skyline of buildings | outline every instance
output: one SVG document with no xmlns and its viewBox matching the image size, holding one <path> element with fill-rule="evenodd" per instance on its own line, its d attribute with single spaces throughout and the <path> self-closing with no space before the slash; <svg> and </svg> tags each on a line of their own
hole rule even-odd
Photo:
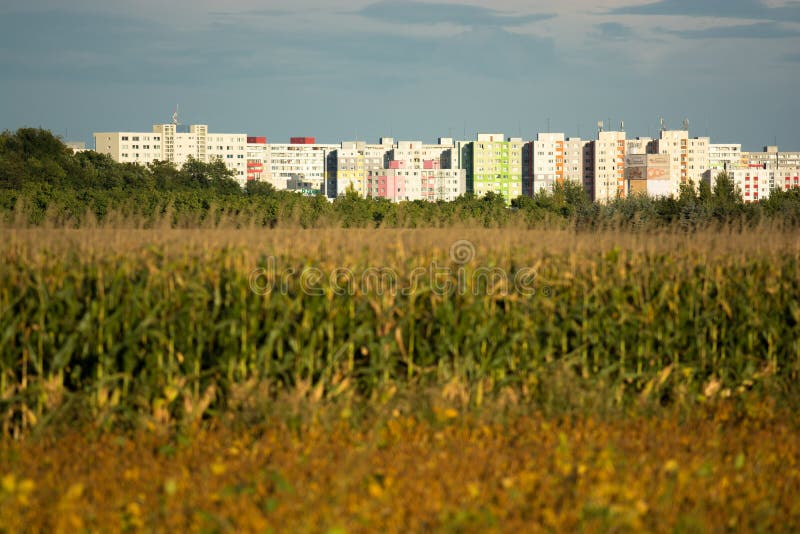
<svg viewBox="0 0 800 534">
<path fill-rule="evenodd" d="M 191 157 L 202 162 L 223 161 L 241 186 L 252 180 L 267 182 L 277 189 L 336 197 L 350 190 L 360 195 L 391 200 L 451 200 L 467 192 L 481 197 L 490 191 L 502 195 L 507 203 L 519 196 L 553 190 L 554 185 L 568 181 L 582 185 L 591 201 L 604 202 L 634 194 L 657 196 L 677 195 L 682 184 L 708 182 L 712 187 L 719 172 L 729 172 L 747 202 L 767 198 L 771 189 L 800 186 L 800 152 L 782 152 L 775 146 L 766 146 L 762 152 L 745 152 L 738 143 L 712 143 L 710 137 L 690 137 L 687 124 L 683 130 L 662 129 L 657 138 L 643 137 L 628 138 L 622 123 L 619 130 L 606 131 L 599 122 L 596 139 L 571 138 L 560 132 L 539 133 L 533 141 L 497 133 L 477 133 L 475 140 L 438 139 L 434 144 L 383 137 L 376 143 L 345 141 L 338 143 L 317 143 L 314 137 L 292 137 L 288 143 L 270 143 L 266 137 L 237 133 L 211 133 L 206 124 L 183 127 L 173 124 L 154 124 L 151 132 L 95 132 L 95 150 L 121 162 L 147 164 L 159 159 L 180 166 Z"/>
</svg>

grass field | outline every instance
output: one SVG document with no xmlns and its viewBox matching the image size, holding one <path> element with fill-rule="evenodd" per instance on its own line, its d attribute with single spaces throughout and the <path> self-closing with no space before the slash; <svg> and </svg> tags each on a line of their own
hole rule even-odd
<svg viewBox="0 0 800 534">
<path fill-rule="evenodd" d="M 3 230 L 0 282 L 0 467 L 0 524 L 8 530 L 76 530 L 333 531 L 637 530 L 678 531 L 795 529 L 800 526 L 798 382 L 800 362 L 800 238 L 791 232 L 767 231 L 699 233 L 581 233 L 454 228 L 437 230 Z"/>
</svg>

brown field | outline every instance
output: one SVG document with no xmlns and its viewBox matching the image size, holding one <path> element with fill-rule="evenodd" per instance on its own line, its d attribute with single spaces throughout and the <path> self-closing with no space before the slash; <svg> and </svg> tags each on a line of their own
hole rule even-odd
<svg viewBox="0 0 800 534">
<path fill-rule="evenodd" d="M 218 425 L 169 437 L 146 431 L 122 434 L 69 431 L 57 438 L 44 436 L 20 443 L 4 443 L 0 451 L 3 475 L 0 493 L 0 523 L 7 532 L 148 531 L 247 532 L 345 532 L 624 531 L 681 532 L 738 531 L 796 531 L 800 526 L 800 418 L 766 403 L 738 407 L 724 402 L 686 417 L 673 414 L 600 420 L 590 417 L 548 418 L 535 414 L 464 413 L 444 407 L 424 419 L 397 411 L 354 423 L 342 415 L 319 409 L 311 419 L 293 424 L 279 419 L 256 427 L 235 429 Z"/>
</svg>

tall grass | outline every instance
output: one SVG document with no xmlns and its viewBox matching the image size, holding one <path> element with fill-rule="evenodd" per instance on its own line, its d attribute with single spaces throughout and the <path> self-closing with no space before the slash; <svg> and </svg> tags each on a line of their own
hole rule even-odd
<svg viewBox="0 0 800 534">
<path fill-rule="evenodd" d="M 193 421 L 231 407 L 241 395 L 273 395 L 303 389 L 320 399 L 377 397 L 389 391 L 447 387 L 468 405 L 479 406 L 489 397 L 506 395 L 550 409 L 624 407 L 644 400 L 668 404 L 691 404 L 711 397 L 745 395 L 753 389 L 793 393 L 800 368 L 800 252 L 796 235 L 785 233 L 636 235 L 628 233 L 512 232 L 500 230 L 354 231 L 115 231 L 101 230 L 7 231 L 2 249 L 4 267 L 0 273 L 0 411 L 4 432 L 15 436 L 78 403 L 84 416 L 98 421 L 161 424 Z M 339 295 L 328 275 L 345 266 L 356 274 L 384 266 L 397 272 L 399 287 L 415 285 L 407 294 L 364 287 Z M 511 276 L 525 268 L 534 273 L 533 294 L 488 289 L 477 273 L 481 267 L 499 268 Z M 251 289 L 251 272 L 272 262 L 297 274 L 272 276 L 271 281 L 286 288 L 259 295 Z M 440 295 L 429 267 L 464 268 L 465 290 Z M 450 257 L 450 244 L 468 237 L 475 246 L 476 257 L 462 267 Z M 318 283 L 319 296 L 304 293 L 300 273 L 312 267 L 325 275 Z"/>
</svg>

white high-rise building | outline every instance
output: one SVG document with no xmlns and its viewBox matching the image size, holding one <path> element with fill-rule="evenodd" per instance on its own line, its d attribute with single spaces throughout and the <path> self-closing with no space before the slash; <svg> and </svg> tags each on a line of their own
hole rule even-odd
<svg viewBox="0 0 800 534">
<path fill-rule="evenodd" d="M 626 139 L 626 155 L 640 155 L 650 153 L 653 146 L 653 139 L 649 137 L 638 137 L 634 139 Z"/>
<path fill-rule="evenodd" d="M 755 202 L 768 198 L 771 191 L 775 186 L 775 177 L 776 171 L 759 168 L 748 168 L 744 169 L 735 169 L 728 172 L 735 186 L 741 194 L 744 201 L 748 203 Z"/>
<path fill-rule="evenodd" d="M 568 138 L 564 143 L 564 180 L 573 182 L 584 185 L 585 167 L 586 162 L 584 156 L 586 148 L 590 141 L 577 138 Z"/>
<path fill-rule="evenodd" d="M 654 142 L 654 153 L 661 154 L 666 154 L 670 156 L 670 179 L 672 192 L 676 197 L 679 193 L 681 184 L 690 183 L 697 187 L 709 170 L 709 149 L 710 141 L 708 137 L 701 137 L 689 138 L 688 130 L 662 130 L 659 139 Z"/>
<path fill-rule="evenodd" d="M 289 144 L 268 144 L 270 166 L 265 175 L 265 179 L 279 189 L 289 189 L 307 192 L 311 194 L 324 191 L 326 187 L 327 179 L 332 170 L 329 161 L 331 154 L 340 146 L 335 144 L 318 144 L 314 138 L 302 137 L 292 137 Z"/>
<path fill-rule="evenodd" d="M 709 170 L 714 171 L 717 173 L 747 167 L 747 156 L 741 151 L 741 144 L 717 144 L 711 143 L 709 146 Z"/>
<path fill-rule="evenodd" d="M 703 179 L 713 188 L 716 182 L 716 178 L 720 173 L 725 172 L 731 173 L 734 170 L 747 168 L 748 164 L 746 153 L 742 153 L 741 144 L 734 144 L 730 143 L 722 144 L 709 143 L 709 169 L 704 175 Z"/>
<path fill-rule="evenodd" d="M 775 169 L 794 168 L 800 166 L 800 152 L 792 152 L 780 151 L 778 146 L 767 146 L 760 152 L 747 152 L 743 154 L 751 168 L 757 166 L 767 169 Z"/>
<path fill-rule="evenodd" d="M 563 133 L 539 133 L 532 145 L 533 189 L 534 194 L 544 191 L 552 192 L 556 183 L 563 183 L 564 177 L 564 165 L 565 137 Z"/>
<path fill-rule="evenodd" d="M 217 160 L 224 162 L 227 168 L 234 172 L 234 177 L 242 186 L 246 181 L 247 134 L 241 133 L 209 133 L 207 125 L 190 125 L 188 132 L 178 132 L 175 124 L 155 124 L 150 132 L 97 132 L 93 134 L 95 142 L 95 151 L 108 155 L 120 163 L 136 163 L 144 165 L 149 164 L 156 160 L 170 162 L 180 167 L 192 158 L 205 164 Z"/>
<path fill-rule="evenodd" d="M 590 143 L 591 149 L 590 153 L 593 161 L 591 179 L 592 184 L 591 195 L 592 200 L 596 202 L 607 202 L 617 198 L 622 198 L 626 197 L 625 172 L 626 142 L 626 133 L 619 131 L 599 131 L 598 139 Z"/>
</svg>

